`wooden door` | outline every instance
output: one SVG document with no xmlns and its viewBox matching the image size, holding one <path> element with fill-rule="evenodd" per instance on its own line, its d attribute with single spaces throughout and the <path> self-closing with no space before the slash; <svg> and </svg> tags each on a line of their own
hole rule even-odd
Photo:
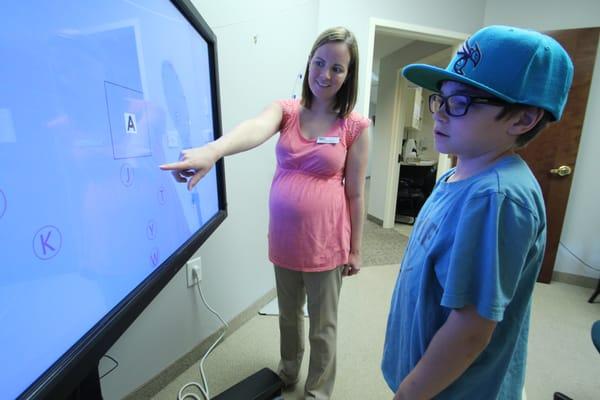
<svg viewBox="0 0 600 400">
<path fill-rule="evenodd" d="M 572 180 L 572 173 L 562 176 L 550 172 L 562 166 L 570 167 L 574 172 L 576 166 L 576 159 L 593 71 L 597 48 L 600 28 L 585 28 L 544 32 L 556 39 L 566 50 L 572 58 L 574 65 L 574 80 L 561 121 L 552 125 L 544 130 L 540 135 L 527 146 L 519 151 L 522 157 L 526 160 L 539 182 L 543 193 L 546 206 L 548 230 L 546 250 L 541 271 L 538 277 L 539 282 L 549 283 L 551 280 Z"/>
</svg>

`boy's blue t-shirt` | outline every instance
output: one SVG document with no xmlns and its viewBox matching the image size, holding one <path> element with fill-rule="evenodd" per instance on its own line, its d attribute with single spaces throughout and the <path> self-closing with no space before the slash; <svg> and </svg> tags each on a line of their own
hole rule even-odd
<svg viewBox="0 0 600 400">
<path fill-rule="evenodd" d="M 439 394 L 435 399 L 520 399 L 524 382 L 531 297 L 543 257 L 546 238 L 546 220 L 544 203 L 540 187 L 527 165 L 519 156 L 514 155 L 504 158 L 488 169 L 470 178 L 455 182 L 445 182 L 455 170 L 450 170 L 439 181 L 420 212 L 409 240 L 391 302 L 383 354 L 382 369 L 385 380 L 394 392 L 424 354 L 432 338 L 445 322 L 451 311 L 469 305 L 474 305 L 481 316 L 498 322 L 489 344 L 470 367 L 454 382 Z"/>
</svg>

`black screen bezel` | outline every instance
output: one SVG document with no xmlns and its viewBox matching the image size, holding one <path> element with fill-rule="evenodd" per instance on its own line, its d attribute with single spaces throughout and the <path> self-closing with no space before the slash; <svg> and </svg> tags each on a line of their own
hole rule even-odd
<svg viewBox="0 0 600 400">
<path fill-rule="evenodd" d="M 109 312 L 100 320 L 49 368 L 32 383 L 19 397 L 24 399 L 35 398 L 66 398 L 78 387 L 80 382 L 96 368 L 100 359 L 191 257 L 224 220 L 227 215 L 227 210 L 224 166 L 222 158 L 215 165 L 217 181 L 218 199 L 218 212 L 199 230 L 193 235 Z M 217 46 L 216 36 L 189 0 L 169 0 L 208 44 L 214 136 L 215 140 L 222 135 L 220 100 L 218 79 Z"/>
</svg>

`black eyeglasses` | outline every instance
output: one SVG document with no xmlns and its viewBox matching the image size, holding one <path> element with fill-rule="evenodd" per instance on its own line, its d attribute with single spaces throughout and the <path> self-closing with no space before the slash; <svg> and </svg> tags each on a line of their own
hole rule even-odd
<svg viewBox="0 0 600 400">
<path fill-rule="evenodd" d="M 496 106 L 501 106 L 507 103 L 499 99 L 483 97 L 479 97 L 460 94 L 456 94 L 448 96 L 443 96 L 437 93 L 429 95 L 429 109 L 432 114 L 439 111 L 444 104 L 445 106 L 445 110 L 447 114 L 453 117 L 458 117 L 463 116 L 467 113 L 469 108 L 473 103 L 493 105 Z"/>
</svg>

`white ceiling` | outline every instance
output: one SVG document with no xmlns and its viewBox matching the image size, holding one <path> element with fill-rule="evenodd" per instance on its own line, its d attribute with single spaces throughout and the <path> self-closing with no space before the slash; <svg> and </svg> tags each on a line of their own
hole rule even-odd
<svg viewBox="0 0 600 400">
<path fill-rule="evenodd" d="M 388 55 L 409 44 L 415 40 L 413 39 L 409 39 L 401 35 L 401 34 L 386 30 L 386 31 L 377 30 L 375 34 L 374 49 L 374 59 L 379 59 Z"/>
</svg>

